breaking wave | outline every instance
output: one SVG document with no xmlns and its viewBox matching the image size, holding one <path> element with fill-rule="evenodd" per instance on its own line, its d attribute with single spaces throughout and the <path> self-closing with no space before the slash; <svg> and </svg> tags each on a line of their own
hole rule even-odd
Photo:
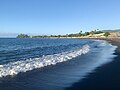
<svg viewBox="0 0 120 90">
<path fill-rule="evenodd" d="M 80 55 L 85 54 L 88 52 L 89 52 L 90 48 L 90 46 L 88 45 L 84 45 L 83 47 L 75 50 L 64 52 L 57 54 L 43 56 L 39 58 L 33 58 L 27 59 L 23 61 L 21 61 L 11 62 L 6 64 L 0 65 L 0 77 L 4 77 L 10 75 L 15 75 L 21 72 L 24 72 L 39 68 L 50 65 L 54 65 L 60 62 L 62 62 L 67 61 Z"/>
</svg>

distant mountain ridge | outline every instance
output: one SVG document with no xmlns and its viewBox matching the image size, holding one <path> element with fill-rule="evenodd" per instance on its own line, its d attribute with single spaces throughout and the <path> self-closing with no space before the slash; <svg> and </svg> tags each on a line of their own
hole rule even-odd
<svg viewBox="0 0 120 90">
<path fill-rule="evenodd" d="M 120 32 L 120 29 L 116 29 L 114 30 L 101 30 L 104 32 Z"/>
</svg>

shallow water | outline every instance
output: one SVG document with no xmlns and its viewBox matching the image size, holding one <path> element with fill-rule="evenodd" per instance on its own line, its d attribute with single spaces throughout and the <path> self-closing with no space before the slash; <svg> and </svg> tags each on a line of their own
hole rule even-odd
<svg viewBox="0 0 120 90">
<path fill-rule="evenodd" d="M 98 67 L 102 65 L 112 61 L 115 56 L 113 54 L 116 47 L 111 45 L 105 41 L 94 40 L 90 40 L 84 39 L 86 40 L 76 39 L 0 39 L 0 64 L 1 62 L 0 73 L 1 76 L 0 81 L 0 90 L 22 90 L 27 90 L 25 89 L 31 90 L 35 89 L 40 90 L 61 90 L 65 88 L 65 87 L 69 87 L 74 83 L 84 78 L 87 78 L 87 75 L 92 72 Z M 8 75 L 14 75 L 12 76 L 6 76 Z M 42 66 L 40 66 L 41 64 L 42 62 Z M 18 67 L 17 69 L 15 68 Z M 16 75 L 13 74 L 18 74 Z"/>
</svg>

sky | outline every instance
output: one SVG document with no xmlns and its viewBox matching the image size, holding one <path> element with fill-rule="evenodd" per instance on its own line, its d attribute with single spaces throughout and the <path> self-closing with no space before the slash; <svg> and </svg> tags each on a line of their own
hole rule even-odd
<svg viewBox="0 0 120 90">
<path fill-rule="evenodd" d="M 0 0 L 0 36 L 14 36 L 20 33 L 32 34 L 37 35 L 47 35 L 54 34 L 52 35 L 59 34 L 63 34 L 76 33 L 81 31 L 82 30 L 84 32 L 93 30 L 97 29 L 104 30 L 112 29 L 116 29 L 120 28 L 120 0 Z"/>
</svg>

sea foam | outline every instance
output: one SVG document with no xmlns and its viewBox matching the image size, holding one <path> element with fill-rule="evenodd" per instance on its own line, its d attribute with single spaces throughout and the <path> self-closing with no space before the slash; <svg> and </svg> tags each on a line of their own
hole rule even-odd
<svg viewBox="0 0 120 90">
<path fill-rule="evenodd" d="M 0 77 L 4 77 L 10 75 L 15 75 L 21 72 L 24 72 L 39 68 L 41 68 L 45 66 L 52 65 L 54 65 L 58 63 L 70 60 L 73 58 L 74 58 L 80 55 L 88 53 L 90 49 L 90 46 L 88 45 L 84 45 L 83 47 L 75 50 L 64 52 L 57 54 L 43 56 L 38 58 L 33 58 L 27 59 L 23 61 L 21 61 L 11 62 L 6 64 L 0 65 Z"/>
</svg>

